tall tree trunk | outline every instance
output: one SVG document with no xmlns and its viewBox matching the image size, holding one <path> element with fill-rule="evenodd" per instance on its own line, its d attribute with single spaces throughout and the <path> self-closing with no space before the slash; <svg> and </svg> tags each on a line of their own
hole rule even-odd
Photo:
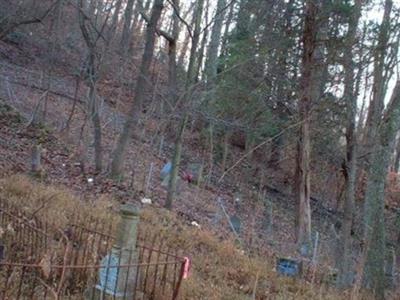
<svg viewBox="0 0 400 300">
<path fill-rule="evenodd" d="M 188 50 L 190 40 L 190 36 L 187 32 L 181 48 L 179 57 L 178 62 L 178 66 L 184 67 L 184 63 L 186 54 Z"/>
<path fill-rule="evenodd" d="M 285 102 L 290 101 L 292 89 L 291 90 L 292 83 L 288 80 L 289 60 L 290 51 L 295 45 L 295 39 L 293 38 L 292 27 L 292 21 L 294 14 L 294 0 L 290 0 L 285 5 L 285 11 L 283 20 L 280 20 L 280 28 L 283 33 L 282 35 L 282 39 L 277 47 L 277 56 L 270 56 L 273 61 L 270 62 L 276 70 L 274 73 L 277 74 L 274 86 L 276 86 L 277 104 L 277 109 L 275 110 L 280 120 L 286 122 L 287 120 L 288 113 Z M 281 135 L 271 141 L 271 155 L 267 165 L 271 166 L 274 170 L 279 169 L 282 151 L 282 149 L 285 143 L 283 134 Z M 268 37 L 267 44 L 271 37 L 271 33 L 273 34 L 270 29 L 273 25 L 267 27 L 269 28 L 265 28 L 265 33 Z M 271 9 L 271 14 L 275 14 L 272 8 Z"/>
<path fill-rule="evenodd" d="M 152 10 L 151 16 L 147 26 L 146 39 L 146 43 L 143 55 L 138 79 L 136 84 L 135 93 L 135 98 L 131 105 L 123 130 L 118 139 L 117 144 L 112 156 L 111 168 L 110 173 L 111 177 L 118 177 L 122 176 L 124 156 L 126 148 L 132 136 L 134 128 L 139 122 L 140 114 L 143 102 L 148 85 L 150 68 L 153 56 L 156 38 L 155 34 L 157 29 L 157 25 L 160 18 L 163 7 L 163 0 L 155 0 Z"/>
<path fill-rule="evenodd" d="M 232 22 L 234 13 L 235 1 L 231 1 L 229 8 L 229 13 L 228 11 L 227 19 L 225 25 L 224 32 L 222 38 L 221 52 L 221 56 L 223 56 L 225 54 L 228 41 L 229 32 L 230 26 Z"/>
<path fill-rule="evenodd" d="M 184 39 L 180 48 L 180 53 L 178 59 L 177 66 L 179 66 L 183 67 L 184 59 L 187 52 L 188 46 L 189 46 L 190 38 L 189 32 L 186 32 L 185 38 Z M 191 4 L 185 12 L 181 14 L 182 19 L 187 20 L 188 20 L 188 17 L 193 10 L 195 6 L 196 2 L 192 2 Z M 193 28 L 194 24 L 194 17 L 193 14 L 190 23 L 191 28 Z M 180 33 L 181 27 L 180 27 L 178 32 Z"/>
<path fill-rule="evenodd" d="M 169 58 L 168 65 L 169 63 L 168 74 L 169 98 L 172 105 L 176 104 L 177 98 L 177 64 L 176 59 L 177 41 L 179 37 L 179 33 L 180 29 L 179 24 L 179 17 L 178 17 L 180 2 L 179 0 L 172 0 L 176 10 L 173 15 L 172 35 L 172 39 L 168 41 L 168 54 Z"/>
<path fill-rule="evenodd" d="M 204 58 L 205 52 L 208 36 L 208 29 L 204 30 L 200 48 L 198 51 L 197 57 L 198 59 L 196 66 L 195 73 L 195 82 L 198 82 L 199 78 L 203 65 Z M 208 22 L 208 20 L 205 21 Z"/>
<path fill-rule="evenodd" d="M 126 6 L 124 14 L 124 22 L 122 34 L 121 41 L 120 45 L 121 53 L 127 53 L 131 39 L 132 33 L 131 27 L 133 11 L 134 0 L 128 0 Z"/>
<path fill-rule="evenodd" d="M 193 35 L 189 66 L 187 74 L 186 83 L 185 88 L 186 98 L 189 99 L 188 103 L 185 103 L 186 107 L 184 107 L 184 114 L 180 122 L 178 132 L 175 143 L 174 154 L 170 179 L 169 181 L 167 199 L 165 205 L 166 209 L 171 209 L 174 198 L 175 200 L 177 182 L 177 178 L 179 170 L 181 157 L 183 138 L 184 133 L 189 117 L 189 113 L 191 101 L 192 93 L 192 89 L 191 85 L 195 82 L 196 78 L 194 73 L 194 69 L 196 60 L 197 48 L 199 41 L 201 30 L 201 21 L 203 10 L 204 4 L 204 0 L 198 0 L 196 9 L 195 14 L 195 26 Z"/>
<path fill-rule="evenodd" d="M 400 137 L 398 140 L 397 147 L 395 155 L 394 164 L 394 172 L 398 173 L 399 172 L 400 162 Z"/>
<path fill-rule="evenodd" d="M 143 1 L 139 1 L 138 6 L 139 15 L 141 15 L 140 11 L 141 12 L 145 12 L 143 13 L 148 14 L 152 0 L 147 0 L 143 6 Z M 137 27 L 135 27 L 135 31 L 140 35 L 143 29 L 144 24 L 145 20 L 144 18 L 138 18 Z"/>
<path fill-rule="evenodd" d="M 346 105 L 347 124 L 346 127 L 346 159 L 344 168 L 345 174 L 345 189 L 344 212 L 344 217 L 342 229 L 342 241 L 339 256 L 340 257 L 338 283 L 339 287 L 347 287 L 351 285 L 352 281 L 352 259 L 351 261 L 352 245 L 351 232 L 353 220 L 356 176 L 356 150 L 357 140 L 355 132 L 355 126 L 357 110 L 357 94 L 355 94 L 355 64 L 353 60 L 353 49 L 356 42 L 356 36 L 359 20 L 361 16 L 361 10 L 362 0 L 356 0 L 354 5 L 352 14 L 349 21 L 349 27 L 346 38 L 344 53 L 344 61 L 345 83 L 344 98 Z"/>
<path fill-rule="evenodd" d="M 88 6 L 88 15 L 90 19 L 91 17 L 93 21 L 94 20 L 95 14 L 97 3 L 98 0 L 91 0 L 89 5 Z"/>
<path fill-rule="evenodd" d="M 296 174 L 296 193 L 298 209 L 296 222 L 297 229 L 296 234 L 296 238 L 298 246 L 304 253 L 304 250 L 309 251 L 311 244 L 311 220 L 310 197 L 310 153 L 311 149 L 310 140 L 310 120 L 311 106 L 314 101 L 313 97 L 316 87 L 314 69 L 316 65 L 315 56 L 317 32 L 317 13 L 318 9 L 317 4 L 313 1 L 309 0 L 306 2 L 303 38 L 302 74 L 300 84 L 299 118 L 301 122 L 298 144 L 297 143 L 298 152 Z"/>
<path fill-rule="evenodd" d="M 207 99 L 205 104 L 207 105 L 208 100 L 213 98 L 217 73 L 218 61 L 218 53 L 221 40 L 222 26 L 225 15 L 226 5 L 226 0 L 218 0 L 215 18 L 214 19 L 214 24 L 212 30 L 210 43 L 207 52 L 207 59 L 205 63 L 205 77 L 207 85 L 208 95 Z"/>
<path fill-rule="evenodd" d="M 365 151 L 372 149 L 378 129 L 377 124 L 378 126 L 384 106 L 384 97 L 385 93 L 384 89 L 385 83 L 383 79 L 385 64 L 385 57 L 386 55 L 390 32 L 390 16 L 393 5 L 393 0 L 385 0 L 384 15 L 380 26 L 377 46 L 374 53 L 374 69 L 373 74 L 374 78 L 372 91 L 373 95 L 369 107 L 365 129 L 364 144 Z M 366 155 L 366 162 L 368 165 L 369 156 L 371 155 Z"/>
<path fill-rule="evenodd" d="M 172 167 L 168 187 L 167 200 L 166 198 L 165 208 L 172 210 L 172 204 L 175 199 L 177 187 L 178 180 L 178 176 L 182 150 L 183 136 L 185 129 L 187 125 L 189 114 L 185 113 L 183 120 L 181 120 L 175 143 L 174 154 L 172 162 Z"/>
<path fill-rule="evenodd" d="M 96 92 L 96 83 L 98 74 L 96 64 L 96 39 L 93 39 L 90 34 L 85 22 L 86 20 L 84 15 L 79 10 L 79 25 L 86 44 L 89 52 L 88 57 L 88 61 L 87 72 L 89 81 L 89 85 L 88 106 L 87 108 L 88 114 L 92 122 L 94 131 L 93 136 L 94 134 L 95 162 L 95 169 L 98 173 L 102 171 L 102 137 L 100 117 L 97 105 Z M 82 11 L 83 8 L 83 0 L 79 0 L 79 6 Z"/>
<path fill-rule="evenodd" d="M 192 41 L 191 46 L 190 56 L 186 83 L 186 90 L 188 90 L 189 86 L 194 82 L 196 81 L 198 73 L 197 75 L 195 72 L 195 68 L 198 57 L 197 56 L 197 50 L 200 39 L 201 29 L 201 22 L 203 14 L 204 4 L 205 0 L 198 0 L 197 3 L 197 7 L 195 13 L 195 24 Z"/>
<path fill-rule="evenodd" d="M 100 117 L 97 105 L 96 93 L 96 89 L 95 82 L 91 80 L 90 87 L 89 86 L 88 108 L 89 114 L 93 125 L 94 133 L 94 139 L 95 161 L 95 169 L 98 173 L 102 171 L 102 133 L 101 126 Z"/>
<path fill-rule="evenodd" d="M 375 299 L 384 299 L 385 283 L 384 265 L 386 249 L 385 246 L 385 230 L 384 217 L 385 187 L 388 169 L 390 164 L 390 159 L 394 144 L 395 137 L 400 125 L 400 81 L 397 81 L 389 104 L 384 117 L 378 125 L 379 130 L 373 150 L 371 157 L 371 162 L 368 173 L 365 203 L 364 220 L 365 224 L 364 239 L 364 244 L 368 247 L 365 249 L 367 256 L 364 272 L 364 281 L 369 289 L 374 291 Z"/>
<path fill-rule="evenodd" d="M 122 3 L 122 0 L 117 0 L 116 3 L 112 18 L 110 27 L 108 32 L 107 41 L 108 39 L 107 43 L 111 43 L 110 42 L 113 38 L 116 32 L 117 25 L 119 20 L 119 15 Z"/>
</svg>

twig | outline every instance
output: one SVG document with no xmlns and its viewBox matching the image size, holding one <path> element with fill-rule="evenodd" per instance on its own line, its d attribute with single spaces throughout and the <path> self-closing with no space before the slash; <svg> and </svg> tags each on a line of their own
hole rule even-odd
<svg viewBox="0 0 400 300">
<path fill-rule="evenodd" d="M 252 298 L 254 300 L 256 300 L 256 293 L 258 284 L 259 276 L 260 271 L 257 271 L 256 277 L 253 289 Z"/>
</svg>

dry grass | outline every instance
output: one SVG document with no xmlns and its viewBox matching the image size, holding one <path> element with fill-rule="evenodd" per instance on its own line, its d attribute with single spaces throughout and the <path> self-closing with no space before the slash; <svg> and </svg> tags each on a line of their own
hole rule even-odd
<svg viewBox="0 0 400 300">
<path fill-rule="evenodd" d="M 273 266 L 275 258 L 269 257 L 248 256 L 236 246 L 233 240 L 219 240 L 208 231 L 185 225 L 172 213 L 161 209 L 147 208 L 142 210 L 141 221 L 141 230 L 162 236 L 166 244 L 173 249 L 179 250 L 191 257 L 193 262 L 190 278 L 184 281 L 181 293 L 182 299 L 224 299 L 228 300 L 243 299 L 252 299 L 255 283 L 257 277 L 256 299 L 349 299 L 349 294 L 340 293 L 322 284 L 311 284 L 304 280 L 298 280 L 277 276 Z M 115 212 L 118 205 L 110 199 L 105 198 L 94 201 L 89 201 L 72 196 L 69 191 L 59 187 L 49 186 L 35 182 L 24 176 L 15 176 L 0 180 L 0 198 L 6 199 L 30 213 L 34 213 L 40 218 L 61 228 L 67 224 L 68 219 L 78 211 L 83 215 L 92 216 L 104 221 L 112 219 L 115 223 L 118 219 Z"/>
<path fill-rule="evenodd" d="M 53 186 L 49 186 L 33 181 L 27 177 L 16 175 L 0 180 L 0 198 L 5 199 L 29 213 L 33 213 L 43 221 L 54 225 L 60 228 L 64 228 L 70 218 L 78 212 L 82 217 L 89 216 L 95 216 L 100 220 L 105 220 L 116 219 L 116 215 L 112 213 L 113 209 L 117 207 L 111 200 L 105 197 L 92 201 L 78 198 L 71 195 L 71 192 L 62 187 Z"/>
</svg>

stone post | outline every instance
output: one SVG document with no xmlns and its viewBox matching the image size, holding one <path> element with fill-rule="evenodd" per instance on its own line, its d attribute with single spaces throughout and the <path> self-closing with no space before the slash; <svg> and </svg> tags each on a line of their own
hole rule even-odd
<svg viewBox="0 0 400 300">
<path fill-rule="evenodd" d="M 139 221 L 139 211 L 133 204 L 127 204 L 122 206 L 120 210 L 121 220 L 118 226 L 116 234 L 116 240 L 109 254 L 103 258 L 100 264 L 103 266 L 99 271 L 99 277 L 97 285 L 87 295 L 86 299 L 104 300 L 113 299 L 131 299 L 134 293 L 137 271 L 136 267 L 114 267 L 118 266 L 137 264 L 136 241 L 137 243 L 137 229 Z"/>
<path fill-rule="evenodd" d="M 120 208 L 121 221 L 118 226 L 116 238 L 116 242 L 113 248 L 116 248 L 123 251 L 124 250 L 135 250 L 136 246 L 137 238 L 137 228 L 139 221 L 139 211 L 134 205 L 130 204 L 125 204 Z"/>
</svg>

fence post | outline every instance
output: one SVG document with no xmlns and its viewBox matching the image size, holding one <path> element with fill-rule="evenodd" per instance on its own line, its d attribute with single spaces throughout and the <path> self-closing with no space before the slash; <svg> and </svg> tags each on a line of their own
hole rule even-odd
<svg viewBox="0 0 400 300">
<path fill-rule="evenodd" d="M 138 276 L 136 266 L 127 267 L 137 263 L 136 242 L 137 244 L 137 231 L 140 215 L 139 211 L 133 204 L 126 204 L 121 207 L 120 212 L 121 220 L 117 228 L 115 244 L 113 246 L 110 253 L 102 259 L 98 283 L 93 290 L 94 294 L 89 295 L 90 298 L 86 297 L 88 299 L 102 300 L 115 299 L 131 299 L 136 292 L 135 289 L 136 277 Z"/>
</svg>

